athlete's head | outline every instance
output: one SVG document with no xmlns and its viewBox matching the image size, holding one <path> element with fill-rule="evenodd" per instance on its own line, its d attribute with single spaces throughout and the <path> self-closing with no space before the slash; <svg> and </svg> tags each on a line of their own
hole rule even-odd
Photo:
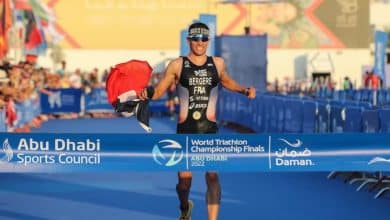
<svg viewBox="0 0 390 220">
<path fill-rule="evenodd" d="M 188 34 L 187 39 L 192 53 L 198 56 L 203 55 L 206 53 L 209 39 L 209 29 L 207 25 L 205 24 L 200 22 L 196 22 L 196 23 L 191 24 L 188 29 Z"/>
</svg>

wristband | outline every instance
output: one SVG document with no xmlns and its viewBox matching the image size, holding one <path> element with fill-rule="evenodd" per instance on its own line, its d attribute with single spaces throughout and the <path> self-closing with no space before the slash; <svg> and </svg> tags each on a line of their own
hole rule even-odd
<svg viewBox="0 0 390 220">
<path fill-rule="evenodd" d="M 150 86 L 148 87 L 147 88 L 147 95 L 148 99 L 152 99 L 153 96 L 155 91 L 154 87 Z"/>
<path fill-rule="evenodd" d="M 248 97 L 250 93 L 250 88 L 249 87 L 244 90 L 244 94 Z"/>
</svg>

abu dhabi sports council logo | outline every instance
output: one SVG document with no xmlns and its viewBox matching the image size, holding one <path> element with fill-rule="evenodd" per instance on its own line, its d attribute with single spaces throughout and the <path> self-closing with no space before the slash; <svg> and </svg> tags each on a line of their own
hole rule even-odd
<svg viewBox="0 0 390 220">
<path fill-rule="evenodd" d="M 159 141 L 157 144 L 154 145 L 152 152 L 154 161 L 157 163 L 168 167 L 173 166 L 177 164 L 183 159 L 184 155 L 184 153 L 180 144 L 175 141 L 168 139 L 167 139 Z"/>
<path fill-rule="evenodd" d="M 5 139 L 3 143 L 3 145 L 1 149 L 0 150 L 0 163 L 10 162 L 12 160 L 13 156 L 13 151 L 10 144 L 9 145 L 8 139 Z"/>
</svg>

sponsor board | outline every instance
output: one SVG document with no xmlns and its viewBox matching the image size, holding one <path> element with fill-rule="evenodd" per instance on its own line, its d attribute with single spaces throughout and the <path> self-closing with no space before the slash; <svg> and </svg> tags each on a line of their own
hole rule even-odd
<svg viewBox="0 0 390 220">
<path fill-rule="evenodd" d="M 291 135 L 219 135 L 147 134 L 26 134 L 0 133 L 0 140 L 2 144 L 0 151 L 0 172 L 49 172 L 112 171 L 205 171 L 213 170 L 220 171 L 318 171 L 349 170 L 372 171 L 390 171 L 390 139 L 388 134 Z"/>
</svg>

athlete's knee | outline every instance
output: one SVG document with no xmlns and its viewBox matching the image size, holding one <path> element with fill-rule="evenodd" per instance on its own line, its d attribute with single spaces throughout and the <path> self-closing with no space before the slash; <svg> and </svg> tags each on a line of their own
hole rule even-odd
<svg viewBox="0 0 390 220">
<path fill-rule="evenodd" d="M 218 174 L 214 172 L 207 172 L 206 175 L 207 191 L 206 195 L 206 199 L 208 204 L 219 204 L 221 199 L 221 187 L 219 181 Z"/>
<path fill-rule="evenodd" d="M 179 180 L 181 178 L 192 178 L 192 172 L 186 171 L 182 171 L 184 172 L 178 172 L 178 176 Z"/>
<path fill-rule="evenodd" d="M 179 173 L 178 176 L 178 183 L 176 187 L 176 189 L 178 192 L 183 191 L 189 191 L 191 186 L 192 179 L 192 175 L 190 174 L 183 173 Z"/>
</svg>

